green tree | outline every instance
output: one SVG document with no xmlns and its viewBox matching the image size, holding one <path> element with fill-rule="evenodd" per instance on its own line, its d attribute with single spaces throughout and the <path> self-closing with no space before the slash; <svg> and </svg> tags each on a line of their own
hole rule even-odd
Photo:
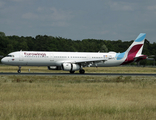
<svg viewBox="0 0 156 120">
<path fill-rule="evenodd" d="M 101 47 L 100 52 L 108 52 L 108 49 L 104 43 Z"/>
<path fill-rule="evenodd" d="M 5 37 L 5 33 L 4 32 L 0 32 L 0 37 Z"/>
<path fill-rule="evenodd" d="M 6 51 L 7 49 L 7 53 L 13 52 L 14 50 L 14 49 L 12 44 L 8 44 L 7 47 Z"/>
</svg>

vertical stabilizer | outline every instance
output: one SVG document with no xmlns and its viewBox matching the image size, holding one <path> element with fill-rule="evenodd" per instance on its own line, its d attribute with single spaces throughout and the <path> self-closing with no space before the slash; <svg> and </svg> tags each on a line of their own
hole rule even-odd
<svg viewBox="0 0 156 120">
<path fill-rule="evenodd" d="M 134 57 L 136 57 L 141 55 L 142 53 L 143 48 L 146 35 L 145 33 L 140 33 L 139 35 L 127 50 L 126 53 L 129 53 L 127 54 L 132 55 L 132 53 Z M 135 55 L 136 56 L 134 56 L 134 55 Z"/>
<path fill-rule="evenodd" d="M 140 59 L 146 59 L 147 55 L 146 58 L 143 54 L 142 56 L 142 52 L 143 48 L 146 35 L 145 33 L 140 33 L 133 43 L 131 45 L 127 50 L 125 53 L 126 55 L 126 59 L 124 63 L 123 64 L 132 62 L 137 60 L 138 59 L 142 60 Z"/>
<path fill-rule="evenodd" d="M 143 48 L 146 35 L 145 33 L 140 33 L 138 36 L 128 49 L 123 53 L 117 54 L 117 60 L 120 60 L 125 59 L 125 60 L 122 64 L 122 65 L 125 64 L 130 63 L 134 61 L 143 60 L 141 59 L 146 59 L 147 56 L 143 55 L 142 56 L 142 52 Z"/>
</svg>

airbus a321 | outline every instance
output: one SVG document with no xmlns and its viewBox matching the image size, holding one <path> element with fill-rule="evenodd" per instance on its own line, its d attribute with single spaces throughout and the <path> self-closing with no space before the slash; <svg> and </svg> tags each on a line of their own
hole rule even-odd
<svg viewBox="0 0 156 120">
<path fill-rule="evenodd" d="M 147 56 L 142 54 L 143 47 L 145 39 L 146 34 L 144 33 L 140 33 L 133 43 L 130 46 L 126 51 L 122 53 L 110 52 L 106 53 L 94 52 L 55 52 L 35 51 L 19 51 L 10 53 L 5 57 L 1 60 L 2 63 L 8 65 L 18 66 L 19 68 L 17 72 L 20 73 L 21 73 L 21 66 L 47 66 L 49 70 L 60 70 L 69 71 L 70 73 L 74 73 L 74 72 L 79 70 L 79 73 L 83 74 L 85 73 L 85 69 L 84 71 L 83 67 L 104 67 L 117 66 L 139 61 L 147 58 Z"/>
</svg>

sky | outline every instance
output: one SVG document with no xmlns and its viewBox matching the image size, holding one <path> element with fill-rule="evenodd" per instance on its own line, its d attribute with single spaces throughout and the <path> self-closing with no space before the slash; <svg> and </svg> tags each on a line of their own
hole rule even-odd
<svg viewBox="0 0 156 120">
<path fill-rule="evenodd" d="M 152 43 L 156 41 L 156 0 L 148 0 L 150 1 L 144 0 L 0 0 L 0 31 L 5 33 L 8 36 L 16 35 L 19 36 L 30 36 L 34 37 L 38 35 L 58 36 L 74 40 L 92 39 L 113 40 L 117 40 L 128 41 L 133 40 L 141 33 L 146 33 L 146 39 Z"/>
</svg>

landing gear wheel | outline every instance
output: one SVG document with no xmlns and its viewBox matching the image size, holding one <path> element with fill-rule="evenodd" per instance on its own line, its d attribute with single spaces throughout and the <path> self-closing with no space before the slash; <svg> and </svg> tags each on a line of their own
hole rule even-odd
<svg viewBox="0 0 156 120">
<path fill-rule="evenodd" d="M 86 72 L 84 71 L 86 70 L 83 69 L 79 70 L 79 72 L 80 74 L 84 74 Z"/>
<path fill-rule="evenodd" d="M 17 72 L 20 73 L 21 73 L 21 67 L 19 65 L 19 68 Z"/>
<path fill-rule="evenodd" d="M 70 71 L 71 75 L 72 74 L 76 71 Z"/>
<path fill-rule="evenodd" d="M 21 70 L 16 71 L 19 73 L 21 73 Z"/>
</svg>

